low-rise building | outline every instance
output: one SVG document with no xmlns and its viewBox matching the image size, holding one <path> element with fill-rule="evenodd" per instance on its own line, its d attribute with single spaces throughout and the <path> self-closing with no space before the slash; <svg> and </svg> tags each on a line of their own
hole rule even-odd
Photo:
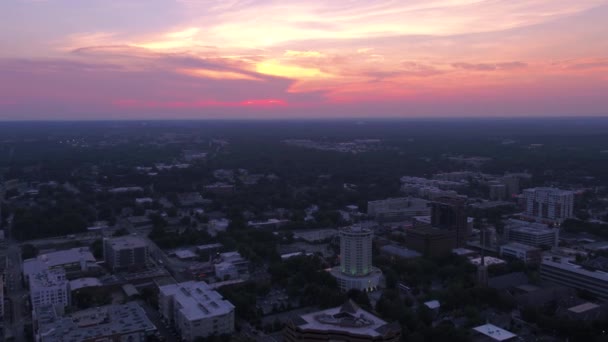
<svg viewBox="0 0 608 342">
<path fill-rule="evenodd" d="M 288 322 L 287 326 L 283 334 L 283 341 L 290 342 L 327 341 L 360 342 L 364 341 L 377 342 L 396 342 L 400 340 L 401 330 L 399 324 L 390 324 L 362 309 L 350 300 L 341 306 L 298 316 Z"/>
<path fill-rule="evenodd" d="M 540 267 L 540 277 L 544 280 L 576 289 L 585 290 L 603 300 L 608 300 L 608 273 L 588 266 L 585 266 L 574 263 L 571 259 L 564 257 L 551 255 L 543 257 Z"/>
<path fill-rule="evenodd" d="M 23 260 L 23 271 L 24 277 L 28 282 L 30 276 L 45 270 L 60 269 L 64 269 L 67 279 L 74 279 L 89 274 L 94 274 L 101 270 L 96 262 L 95 258 L 89 249 L 85 247 L 79 247 L 66 250 L 62 250 L 58 251 L 41 254 L 34 258 Z"/>
<path fill-rule="evenodd" d="M 245 259 L 237 252 L 227 252 L 225 253 L 220 253 L 214 264 L 214 269 L 216 277 L 222 280 L 233 279 L 231 280 L 247 277 L 249 273 L 249 261 Z"/>
<path fill-rule="evenodd" d="M 147 337 L 152 335 L 156 332 L 156 328 L 146 315 L 142 307 L 134 302 L 121 305 L 109 305 L 76 312 L 64 317 L 53 313 L 51 308 L 47 308 L 45 313 L 42 309 L 35 317 L 37 324 L 36 338 L 40 342 L 67 342 L 130 341 L 146 341 Z"/>
<path fill-rule="evenodd" d="M 200 337 L 206 337 L 214 335 L 230 334 L 234 332 L 234 311 L 235 307 L 228 301 L 222 298 L 220 294 L 212 289 L 207 283 L 203 282 L 188 281 L 183 283 L 167 285 L 159 287 L 159 309 L 162 315 L 178 332 L 183 340 L 188 341 L 193 341 Z"/>
<path fill-rule="evenodd" d="M 513 333 L 492 324 L 488 323 L 483 325 L 473 328 L 474 333 L 473 340 L 481 342 L 490 341 L 499 341 L 497 342 L 513 341 L 517 339 L 517 335 Z"/>
<path fill-rule="evenodd" d="M 513 242 L 500 246 L 500 256 L 505 257 L 509 257 L 521 260 L 527 264 L 537 264 L 541 262 L 542 252 L 539 248 L 515 242 Z"/>
</svg>

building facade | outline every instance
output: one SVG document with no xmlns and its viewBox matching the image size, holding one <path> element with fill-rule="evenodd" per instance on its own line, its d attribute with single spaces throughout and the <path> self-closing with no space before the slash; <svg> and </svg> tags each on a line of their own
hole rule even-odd
<svg viewBox="0 0 608 342">
<path fill-rule="evenodd" d="M 190 281 L 182 283 L 163 286 L 159 287 L 159 309 L 162 315 L 178 332 L 184 341 L 193 341 L 201 337 L 207 337 L 213 335 L 233 334 L 234 330 L 234 311 L 235 307 L 228 301 L 222 298 L 220 294 L 212 289 L 207 283 L 200 281 Z"/>
<path fill-rule="evenodd" d="M 513 258 L 521 260 L 527 264 L 539 264 L 542 257 L 542 253 L 541 249 L 527 245 L 515 242 L 500 246 L 500 256 Z"/>
<path fill-rule="evenodd" d="M 540 267 L 540 273 L 541 279 L 572 288 L 588 291 L 604 301 L 608 301 L 608 273 L 595 269 L 572 263 L 568 258 L 556 256 L 547 256 L 543 258 Z"/>
<path fill-rule="evenodd" d="M 34 310 L 38 307 L 44 305 L 52 305 L 62 310 L 66 307 L 70 305 L 70 291 L 69 282 L 63 269 L 54 269 L 52 270 L 45 270 L 29 276 L 30 298 L 32 307 Z"/>
<path fill-rule="evenodd" d="M 504 231 L 504 237 L 506 241 L 522 243 L 529 246 L 540 247 L 557 247 L 559 240 L 559 229 L 555 228 L 549 228 L 546 224 L 534 223 L 518 220 L 509 220 L 505 226 Z"/>
<path fill-rule="evenodd" d="M 340 240 L 340 264 L 339 268 L 333 268 L 331 272 L 333 276 L 337 279 L 341 288 L 346 291 L 352 289 L 356 289 L 366 291 L 371 291 L 378 287 L 382 274 L 380 270 L 372 266 L 372 253 L 373 229 L 357 226 L 351 226 L 340 230 L 339 234 Z"/>
<path fill-rule="evenodd" d="M 147 244 L 143 239 L 132 236 L 123 236 L 121 237 L 104 239 L 104 259 L 108 268 L 112 270 L 128 270 L 141 269 L 147 266 L 149 258 L 149 249 Z"/>
<path fill-rule="evenodd" d="M 443 230 L 453 231 L 455 235 L 456 248 L 465 247 L 470 234 L 470 230 L 465 209 L 465 201 L 461 199 L 451 198 L 439 198 L 431 203 L 431 225 L 435 228 Z"/>
<path fill-rule="evenodd" d="M 574 191 L 567 191 L 554 188 L 543 187 L 545 188 L 532 188 L 523 190 L 523 195 L 526 205 L 525 216 L 543 222 L 553 222 L 560 223 L 564 220 L 573 217 L 574 195 Z"/>
</svg>

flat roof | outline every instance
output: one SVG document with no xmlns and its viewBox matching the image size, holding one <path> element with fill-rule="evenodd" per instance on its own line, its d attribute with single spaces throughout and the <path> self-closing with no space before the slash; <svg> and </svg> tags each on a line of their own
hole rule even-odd
<svg viewBox="0 0 608 342">
<path fill-rule="evenodd" d="M 76 312 L 69 316 L 50 321 L 40 327 L 41 340 L 45 342 L 57 341 L 58 342 L 77 342 L 85 340 L 91 340 L 110 337 L 119 334 L 126 334 L 144 331 L 150 332 L 157 330 L 154 325 L 147 317 L 145 312 L 141 306 L 134 302 L 121 305 L 112 305 L 99 307 Z"/>
<path fill-rule="evenodd" d="M 539 250 L 539 248 L 532 246 L 531 246 L 516 242 L 510 242 L 506 244 L 499 247 L 502 249 L 503 248 L 508 248 L 527 251 L 532 251 Z"/>
<path fill-rule="evenodd" d="M 386 245 L 382 247 L 381 246 L 381 251 L 386 253 L 404 258 L 415 258 L 420 257 L 423 255 L 422 254 L 418 252 L 404 247 L 392 245 Z"/>
<path fill-rule="evenodd" d="M 441 306 L 439 301 L 437 300 L 432 300 L 424 303 L 424 305 L 428 307 L 430 309 L 437 309 Z"/>
<path fill-rule="evenodd" d="M 183 283 L 161 286 L 159 290 L 162 296 L 172 296 L 180 312 L 190 321 L 202 319 L 210 317 L 226 315 L 234 310 L 234 305 L 222 297 L 219 293 L 215 291 L 205 282 L 188 281 Z"/>
<path fill-rule="evenodd" d="M 546 266 L 555 267 L 560 269 L 587 276 L 604 282 L 608 282 L 608 273 L 599 271 L 594 271 L 588 270 L 579 265 L 568 262 L 566 258 L 555 257 L 549 256 L 545 256 L 541 264 L 541 269 L 543 265 Z"/>
<path fill-rule="evenodd" d="M 517 335 L 510 332 L 494 325 L 489 323 L 474 328 L 472 329 L 494 340 L 499 341 L 504 341 L 508 340 L 517 336 Z"/>
<path fill-rule="evenodd" d="M 192 251 L 188 249 L 183 249 L 181 250 L 176 250 L 175 253 L 176 257 L 180 259 L 187 259 L 196 258 L 197 256 L 197 254 Z"/>
<path fill-rule="evenodd" d="M 147 243 L 142 238 L 128 235 L 124 236 L 106 239 L 107 242 L 114 248 L 121 249 L 134 248 L 143 247 L 147 247 Z"/>
<path fill-rule="evenodd" d="M 598 308 L 600 306 L 594 303 L 588 302 L 570 308 L 567 310 L 576 313 L 581 313 Z"/>
<path fill-rule="evenodd" d="M 51 268 L 69 264 L 85 262 L 88 263 L 95 263 L 96 259 L 90 251 L 88 247 L 79 247 L 66 250 L 62 250 L 58 251 L 41 254 L 34 258 L 23 260 L 23 271 L 26 276 Z"/>
<path fill-rule="evenodd" d="M 93 287 L 102 286 L 102 282 L 97 278 L 92 277 L 88 277 L 86 278 L 81 278 L 73 280 L 70 281 L 70 289 L 71 291 L 75 291 L 82 288 Z"/>
</svg>

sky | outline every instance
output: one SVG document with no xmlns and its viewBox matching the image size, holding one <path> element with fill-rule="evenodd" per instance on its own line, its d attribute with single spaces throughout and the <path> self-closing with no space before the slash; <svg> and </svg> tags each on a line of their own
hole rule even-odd
<svg viewBox="0 0 608 342">
<path fill-rule="evenodd" d="M 262 118 L 413 117 L 457 117 L 608 116 L 608 0 L 179 0 L 0 0 L 0 120 Z"/>
</svg>

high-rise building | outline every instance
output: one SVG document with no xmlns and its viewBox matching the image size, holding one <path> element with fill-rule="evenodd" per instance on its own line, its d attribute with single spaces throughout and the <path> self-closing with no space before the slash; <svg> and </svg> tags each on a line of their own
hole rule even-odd
<svg viewBox="0 0 608 342">
<path fill-rule="evenodd" d="M 431 209 L 431 226 L 438 229 L 452 231 L 455 233 L 455 247 L 458 248 L 465 247 L 470 234 L 470 230 L 468 225 L 467 216 L 465 210 L 465 202 L 463 199 L 446 197 L 438 199 L 430 203 Z"/>
<path fill-rule="evenodd" d="M 124 236 L 120 237 L 104 239 L 104 259 L 107 267 L 113 270 L 142 269 L 146 267 L 149 257 L 149 249 L 147 244 L 142 238 L 131 236 Z"/>
<path fill-rule="evenodd" d="M 543 222 L 560 223 L 564 220 L 573 217 L 574 191 L 561 190 L 556 188 L 545 187 L 543 188 L 530 188 L 523 191 L 526 207 L 524 216 L 539 221 Z"/>
<path fill-rule="evenodd" d="M 235 308 L 230 302 L 226 300 L 217 292 L 212 289 L 207 283 L 200 281 L 190 281 L 177 284 L 166 285 L 159 288 L 159 309 L 162 315 L 168 322 L 174 326 L 184 341 L 193 341 L 201 337 L 207 337 L 213 335 L 217 335 L 230 334 L 234 332 L 234 312 Z"/>
<path fill-rule="evenodd" d="M 377 289 L 382 274 L 380 270 L 372 266 L 372 250 L 373 230 L 359 226 L 353 226 L 344 228 L 339 231 L 340 243 L 340 267 L 332 269 L 332 275 L 338 280 L 340 287 L 344 290 L 356 289 L 366 291 Z"/>
</svg>

